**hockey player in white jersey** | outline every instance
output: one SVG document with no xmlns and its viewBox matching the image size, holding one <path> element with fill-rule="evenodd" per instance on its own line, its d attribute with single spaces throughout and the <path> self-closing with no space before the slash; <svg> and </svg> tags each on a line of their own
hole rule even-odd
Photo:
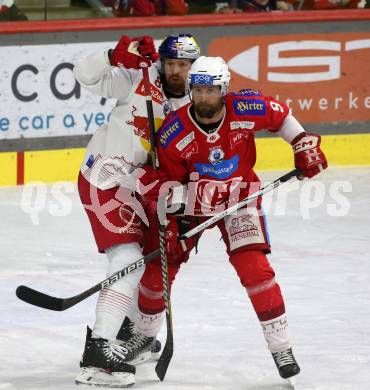
<svg viewBox="0 0 370 390">
<path fill-rule="evenodd" d="M 200 50 L 194 38 L 189 33 L 167 37 L 161 44 L 157 54 L 152 37 L 146 36 L 132 39 L 123 35 L 115 48 L 94 54 L 77 63 L 74 68 L 74 75 L 82 86 L 106 98 L 117 98 L 117 103 L 111 113 L 109 122 L 96 130 L 87 147 L 78 180 L 79 194 L 90 221 L 99 252 L 106 254 L 108 259 L 107 277 L 142 257 L 142 245 L 150 246 L 150 220 L 154 214 L 147 213 L 146 205 L 156 199 L 158 190 L 164 179 L 161 175 L 151 168 L 148 159 L 150 148 L 150 135 L 145 98 L 146 90 L 140 66 L 143 60 L 150 64 L 149 75 L 155 122 L 157 129 L 166 115 L 187 103 L 189 98 L 185 94 L 185 81 L 192 62 L 200 56 Z M 135 368 L 132 363 L 139 359 L 141 353 L 148 353 L 155 344 L 153 338 L 138 336 L 133 329 L 133 325 L 126 316 L 130 310 L 144 268 L 139 272 L 131 273 L 107 288 L 101 289 L 96 308 L 96 319 L 93 329 L 88 328 L 84 352 L 80 364 L 81 370 L 76 379 L 76 383 L 117 387 L 129 386 L 135 383 Z M 117 333 L 126 343 L 122 346 L 117 339 Z M 121 327 L 126 317 L 125 325 Z"/>
</svg>

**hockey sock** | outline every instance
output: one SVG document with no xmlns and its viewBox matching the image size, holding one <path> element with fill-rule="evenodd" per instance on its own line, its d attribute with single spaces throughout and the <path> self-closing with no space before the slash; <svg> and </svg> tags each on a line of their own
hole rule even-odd
<svg viewBox="0 0 370 390">
<path fill-rule="evenodd" d="M 272 353 L 286 351 L 290 346 L 290 342 L 288 332 L 288 324 L 287 319 L 285 313 L 280 316 L 266 321 L 260 321 L 265 339 L 268 345 L 268 348 Z"/>
<path fill-rule="evenodd" d="M 136 314 L 138 309 L 138 290 L 139 290 L 138 286 L 137 286 L 134 291 L 132 299 L 131 305 L 126 315 L 132 322 L 134 322 L 136 318 Z"/>
<path fill-rule="evenodd" d="M 128 274 L 123 278 L 110 286 L 101 290 L 99 296 L 96 308 L 96 321 L 93 329 L 92 338 L 104 338 L 110 340 L 116 340 L 116 336 L 131 305 L 133 295 L 139 281 L 144 271 L 144 268 L 133 273 Z M 116 245 L 106 250 L 106 254 L 109 261 L 107 276 L 116 272 L 138 259 L 141 255 L 141 250 L 139 244 L 135 243 L 128 243 Z"/>
<path fill-rule="evenodd" d="M 154 314 L 146 314 L 142 312 L 138 308 L 135 323 L 135 328 L 137 332 L 142 334 L 147 337 L 155 337 L 159 332 L 161 328 L 163 322 L 164 316 L 164 311 Z"/>
<path fill-rule="evenodd" d="M 162 312 L 165 308 L 163 288 L 162 272 L 161 263 L 154 261 L 147 264 L 143 276 L 140 281 L 138 299 L 138 307 L 140 311 L 147 314 L 158 313 Z M 168 263 L 168 272 L 170 287 L 172 283 L 179 269 L 179 265 Z"/>
<path fill-rule="evenodd" d="M 285 308 L 280 289 L 274 278 L 261 284 L 247 289 L 251 301 L 258 317 L 259 318 L 268 347 L 271 352 L 282 352 L 290 347 L 288 332 L 288 325 L 285 313 Z"/>
<path fill-rule="evenodd" d="M 290 344 L 287 330 L 288 326 L 285 314 L 285 307 L 283 298 L 279 286 L 276 281 L 275 274 L 268 261 L 265 254 L 261 251 L 242 251 L 231 254 L 230 260 L 237 272 L 243 286 L 245 287 L 254 309 L 262 326 L 264 335 L 268 345 L 270 352 L 279 352 L 289 348 Z"/>
</svg>

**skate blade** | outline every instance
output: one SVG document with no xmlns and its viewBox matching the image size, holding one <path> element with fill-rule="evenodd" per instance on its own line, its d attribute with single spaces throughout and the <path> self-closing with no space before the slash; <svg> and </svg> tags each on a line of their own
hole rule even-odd
<svg viewBox="0 0 370 390">
<path fill-rule="evenodd" d="M 286 379 L 291 388 L 291 389 L 296 390 L 296 378 L 294 377 L 290 377 L 292 378 L 288 378 Z"/>
<path fill-rule="evenodd" d="M 135 375 L 131 373 L 121 372 L 114 372 L 110 373 L 102 369 L 97 368 L 93 367 L 83 367 L 80 372 L 75 379 L 75 383 L 78 384 L 115 388 L 122 388 L 131 386 L 135 384 Z"/>
<path fill-rule="evenodd" d="M 156 362 L 157 361 L 158 361 L 161 355 L 161 351 L 155 352 L 152 351 L 151 354 L 151 359 Z"/>
<path fill-rule="evenodd" d="M 128 362 L 129 364 L 134 365 L 139 365 L 149 361 L 156 361 L 159 359 L 160 353 L 161 352 L 155 352 L 147 351 L 142 353 L 134 359 Z"/>
</svg>

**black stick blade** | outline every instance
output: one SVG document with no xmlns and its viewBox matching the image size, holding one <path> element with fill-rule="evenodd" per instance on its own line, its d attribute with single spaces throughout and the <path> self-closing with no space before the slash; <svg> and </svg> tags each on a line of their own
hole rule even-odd
<svg viewBox="0 0 370 390">
<path fill-rule="evenodd" d="M 160 253 L 159 249 L 158 249 L 141 258 L 123 269 L 116 272 L 101 282 L 100 282 L 81 293 L 68 298 L 59 298 L 46 294 L 23 285 L 17 287 L 16 292 L 17 297 L 23 301 L 32 305 L 40 307 L 45 309 L 57 311 L 63 311 L 79 303 L 102 289 L 107 287 L 119 280 L 123 277 L 133 272 L 142 267 L 147 263 L 158 256 Z"/>
<path fill-rule="evenodd" d="M 43 308 L 56 311 L 62 311 L 67 308 L 64 304 L 64 299 L 56 298 L 51 296 L 35 290 L 26 286 L 22 285 L 17 287 L 16 292 L 16 296 L 23 301 L 30 304 Z"/>
<path fill-rule="evenodd" d="M 174 352 L 173 338 L 166 336 L 168 337 L 161 355 L 156 365 L 155 370 L 160 381 L 163 381 Z"/>
</svg>

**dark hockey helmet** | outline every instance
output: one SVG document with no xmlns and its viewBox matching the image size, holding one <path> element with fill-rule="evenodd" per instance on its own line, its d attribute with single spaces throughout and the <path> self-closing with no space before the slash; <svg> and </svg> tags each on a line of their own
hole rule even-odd
<svg viewBox="0 0 370 390">
<path fill-rule="evenodd" d="M 158 51 L 161 59 L 169 58 L 170 59 L 189 59 L 193 60 L 197 59 L 200 55 L 200 49 L 194 37 L 190 34 L 180 34 L 178 35 L 171 35 L 165 38 L 159 47 Z"/>
</svg>

